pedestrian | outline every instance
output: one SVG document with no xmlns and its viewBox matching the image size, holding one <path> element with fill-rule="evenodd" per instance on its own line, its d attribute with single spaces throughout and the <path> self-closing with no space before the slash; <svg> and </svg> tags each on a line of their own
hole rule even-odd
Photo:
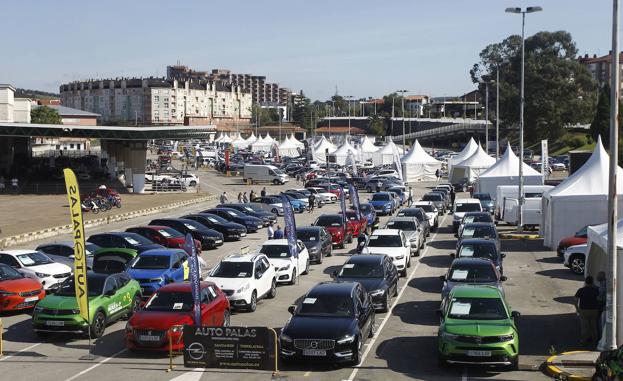
<svg viewBox="0 0 623 381">
<path fill-rule="evenodd" d="M 413 202 L 412 188 L 410 185 L 409 189 L 408 198 L 408 204 L 409 208 L 411 206 Z"/>
<path fill-rule="evenodd" d="M 284 233 L 280 226 L 281 225 L 277 225 L 277 227 L 275 231 L 274 232 L 273 238 L 276 239 L 283 239 L 284 237 Z"/>
<path fill-rule="evenodd" d="M 15 176 L 11 181 L 12 188 L 14 193 L 17 193 L 18 191 L 19 185 L 19 181 Z"/>
<path fill-rule="evenodd" d="M 243 201 L 243 197 L 241 192 L 240 191 L 237 198 L 238 202 L 238 203 L 242 203 Z"/>
<path fill-rule="evenodd" d="M 311 192 L 308 198 L 308 212 L 311 213 L 313 212 L 315 205 L 315 195 L 312 193 Z"/>
<path fill-rule="evenodd" d="M 266 187 L 263 187 L 260 194 L 261 194 L 261 197 L 265 197 L 267 193 L 266 191 Z"/>
<path fill-rule="evenodd" d="M 438 168 L 435 173 L 437 182 L 439 182 L 441 178 L 441 170 Z"/>
<path fill-rule="evenodd" d="M 249 199 L 251 202 L 255 202 L 254 201 L 256 197 L 256 195 L 253 190 L 251 190 L 249 195 Z"/>
<path fill-rule="evenodd" d="M 594 285 L 594 280 L 592 276 L 587 276 L 585 280 L 585 285 L 576 292 L 575 297 L 575 307 L 580 319 L 581 337 L 581 345 L 593 346 L 598 340 L 599 296 L 599 288 Z"/>
<path fill-rule="evenodd" d="M 243 203 L 248 203 L 249 201 L 249 197 L 247 196 L 247 192 L 244 192 L 243 195 Z"/>
<path fill-rule="evenodd" d="M 228 203 L 228 197 L 226 192 L 224 191 L 220 197 L 220 202 L 221 204 L 225 204 Z"/>
<path fill-rule="evenodd" d="M 270 223 L 267 229 L 268 240 L 272 240 L 274 237 L 274 232 L 275 234 L 273 227 L 273 223 Z"/>
</svg>

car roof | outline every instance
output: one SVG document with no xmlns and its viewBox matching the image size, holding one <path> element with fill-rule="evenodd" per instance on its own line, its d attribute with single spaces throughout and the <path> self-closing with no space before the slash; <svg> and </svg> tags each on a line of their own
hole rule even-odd
<svg viewBox="0 0 623 381">
<path fill-rule="evenodd" d="M 191 292 L 191 286 L 190 282 L 173 282 L 175 283 L 170 283 L 163 286 L 159 288 L 157 292 Z M 210 286 L 215 286 L 214 282 L 205 281 L 200 282 L 200 287 L 203 288 Z"/>
<path fill-rule="evenodd" d="M 466 216 L 477 216 L 481 215 L 490 216 L 492 215 L 488 212 L 484 211 L 470 211 L 472 212 L 467 212 L 463 215 Z"/>
<path fill-rule="evenodd" d="M 465 225 L 465 227 L 480 227 L 485 226 L 492 227 L 495 231 L 495 226 L 490 222 L 473 222 Z"/>
<path fill-rule="evenodd" d="M 451 292 L 451 297 L 453 298 L 457 297 L 478 298 L 502 298 L 500 291 L 497 287 L 493 286 L 483 285 L 458 285 L 453 288 Z"/>
<path fill-rule="evenodd" d="M 377 229 L 370 235 L 373 236 L 382 236 L 395 235 L 399 235 L 401 231 L 400 229 Z"/>
<path fill-rule="evenodd" d="M 479 200 L 475 198 L 460 198 L 455 200 L 455 204 L 458 203 L 480 203 L 480 200 Z"/>
<path fill-rule="evenodd" d="M 171 227 L 163 225 L 143 225 L 139 226 L 134 226 L 127 229 L 137 229 L 135 228 L 146 229 L 154 230 L 163 229 L 172 229 Z"/>
<path fill-rule="evenodd" d="M 341 213 L 325 213 L 318 216 L 318 218 L 323 217 L 329 216 L 334 217 L 340 217 L 340 218 L 342 217 Z"/>
<path fill-rule="evenodd" d="M 489 260 L 484 258 L 474 257 L 462 257 L 454 259 L 450 266 L 451 268 L 455 265 L 461 265 L 480 264 L 487 264 L 491 265 L 492 262 Z"/>
<path fill-rule="evenodd" d="M 387 256 L 383 254 L 370 254 L 368 255 L 354 255 L 348 258 L 346 262 L 344 263 L 355 263 L 359 264 L 366 263 L 379 263 Z"/>
<path fill-rule="evenodd" d="M 496 247 L 495 242 L 491 240 L 482 238 L 469 238 L 461 240 L 460 245 L 460 246 L 469 244 L 488 245 Z"/>
<path fill-rule="evenodd" d="M 6 250 L 0 251 L 0 254 L 18 255 L 34 253 L 34 252 L 38 252 L 35 250 L 29 250 L 19 249 L 15 249 L 13 250 Z"/>
<path fill-rule="evenodd" d="M 306 296 L 309 297 L 325 295 L 351 295 L 357 283 L 353 282 L 346 282 L 328 281 L 320 282 L 310 289 Z"/>
<path fill-rule="evenodd" d="M 243 254 L 239 253 L 235 253 L 228 255 L 221 260 L 221 261 L 226 262 L 254 262 L 257 256 L 262 255 L 264 255 L 256 252 L 251 252 L 249 253 Z"/>
<path fill-rule="evenodd" d="M 143 252 L 138 255 L 141 256 L 145 255 L 162 256 L 170 256 L 174 254 L 174 253 L 181 252 L 185 253 L 185 251 L 181 249 L 151 249 Z"/>
<path fill-rule="evenodd" d="M 296 232 L 304 231 L 311 232 L 318 232 L 325 228 L 324 227 L 314 226 L 302 226 L 296 228 Z"/>
<path fill-rule="evenodd" d="M 379 194 L 384 194 L 389 195 L 390 192 L 375 192 L 373 195 L 373 196 Z"/>
<path fill-rule="evenodd" d="M 430 205 L 434 206 L 434 204 L 430 201 L 418 201 L 414 203 L 414 206 L 423 205 Z"/>
<path fill-rule="evenodd" d="M 288 245 L 288 240 L 286 239 L 270 239 L 272 240 L 268 240 L 263 243 L 262 242 L 262 246 L 278 246 Z"/>
<path fill-rule="evenodd" d="M 418 222 L 418 221 L 417 217 L 411 216 L 402 216 L 398 217 L 393 217 L 388 220 L 388 222 L 395 221 L 414 221 Z"/>
</svg>

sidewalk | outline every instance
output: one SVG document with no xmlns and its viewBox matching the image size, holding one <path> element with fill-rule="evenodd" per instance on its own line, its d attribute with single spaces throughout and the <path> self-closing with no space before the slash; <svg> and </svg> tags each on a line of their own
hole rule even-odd
<svg viewBox="0 0 623 381">
<path fill-rule="evenodd" d="M 546 361 L 545 365 L 545 369 L 548 374 L 558 380 L 590 381 L 595 371 L 595 362 L 601 352 L 587 351 L 574 351 L 572 352 L 567 352 L 549 357 Z"/>
</svg>

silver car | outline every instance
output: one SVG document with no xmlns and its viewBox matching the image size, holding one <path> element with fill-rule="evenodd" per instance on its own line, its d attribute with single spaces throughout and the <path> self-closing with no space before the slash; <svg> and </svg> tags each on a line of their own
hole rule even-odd
<svg viewBox="0 0 623 381">
<path fill-rule="evenodd" d="M 67 265 L 73 269 L 74 265 L 74 246 L 73 242 L 62 242 L 56 243 L 43 244 L 34 249 L 45 254 L 55 262 Z M 100 247 L 92 243 L 86 242 L 86 259 L 87 269 L 92 269 L 93 255 Z"/>
<path fill-rule="evenodd" d="M 425 231 L 416 217 L 394 217 L 389 220 L 383 229 L 397 229 L 402 230 L 407 240 L 409 240 L 411 245 L 411 256 L 419 256 L 420 250 L 424 247 L 425 239 Z"/>
</svg>

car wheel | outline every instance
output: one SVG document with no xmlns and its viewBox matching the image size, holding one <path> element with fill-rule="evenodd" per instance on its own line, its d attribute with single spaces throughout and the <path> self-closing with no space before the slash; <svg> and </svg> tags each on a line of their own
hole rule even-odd
<svg viewBox="0 0 623 381">
<path fill-rule="evenodd" d="M 398 288 L 397 281 L 394 288 L 394 291 L 393 296 L 396 297 L 398 296 Z"/>
<path fill-rule="evenodd" d="M 189 184 L 189 186 L 194 187 L 197 185 L 196 181 L 191 181 Z"/>
<path fill-rule="evenodd" d="M 407 262 L 406 267 L 409 268 L 411 267 L 411 258 L 410 255 L 407 259 Z"/>
<path fill-rule="evenodd" d="M 94 338 L 98 338 L 102 337 L 105 331 L 106 325 L 106 317 L 102 311 L 97 311 L 93 319 L 93 321 L 90 327 L 91 337 Z"/>
<path fill-rule="evenodd" d="M 296 280 L 297 272 L 295 267 L 292 272 L 292 274 L 291 279 L 289 283 L 290 285 L 294 285 L 296 282 Z"/>
<path fill-rule="evenodd" d="M 343 249 L 345 248 L 345 238 L 338 246 L 338 248 Z"/>
<path fill-rule="evenodd" d="M 309 274 L 310 261 L 308 258 L 306 261 L 306 264 L 304 272 L 301 274 L 305 275 Z"/>
<path fill-rule="evenodd" d="M 248 309 L 250 312 L 254 312 L 256 310 L 257 306 L 257 292 L 254 290 L 252 293 L 250 302 L 248 308 Z"/>
<path fill-rule="evenodd" d="M 332 253 L 333 249 L 333 246 L 331 243 L 330 247 L 329 252 L 327 256 L 330 257 L 334 254 Z"/>
<path fill-rule="evenodd" d="M 273 299 L 276 295 L 277 290 L 276 287 L 276 279 L 273 278 L 271 285 L 271 288 L 267 296 L 268 299 Z"/>
<path fill-rule="evenodd" d="M 570 268 L 572 272 L 579 275 L 583 275 L 584 274 L 585 266 L 585 257 L 579 254 L 573 254 L 569 260 Z"/>
<path fill-rule="evenodd" d="M 353 242 L 353 238 L 352 234 L 348 236 L 348 240 L 347 243 L 349 243 L 349 244 Z"/>
<path fill-rule="evenodd" d="M 356 366 L 357 365 L 359 364 L 362 358 L 363 349 L 363 345 L 362 341 L 358 338 L 357 338 L 354 344 L 353 350 L 352 365 Z"/>
<path fill-rule="evenodd" d="M 280 182 L 276 179 L 274 179 L 273 182 L 274 185 L 279 185 Z"/>
<path fill-rule="evenodd" d="M 127 319 L 129 319 L 134 313 L 140 309 L 141 299 L 140 295 L 138 294 L 136 294 L 133 299 L 131 307 L 126 316 Z"/>
<path fill-rule="evenodd" d="M 400 276 L 402 277 L 406 277 L 407 275 L 407 270 L 406 268 L 400 272 Z"/>
<path fill-rule="evenodd" d="M 511 359 L 511 363 L 509 366 L 509 370 L 513 370 L 514 371 L 518 370 L 519 366 L 519 356 L 518 354 L 515 358 Z"/>
<path fill-rule="evenodd" d="M 276 215 L 280 215 L 278 214 L 278 210 L 275 208 L 271 210 L 272 213 Z"/>
<path fill-rule="evenodd" d="M 229 310 L 225 310 L 223 316 L 223 327 L 229 327 L 231 322 L 231 313 Z"/>
</svg>

